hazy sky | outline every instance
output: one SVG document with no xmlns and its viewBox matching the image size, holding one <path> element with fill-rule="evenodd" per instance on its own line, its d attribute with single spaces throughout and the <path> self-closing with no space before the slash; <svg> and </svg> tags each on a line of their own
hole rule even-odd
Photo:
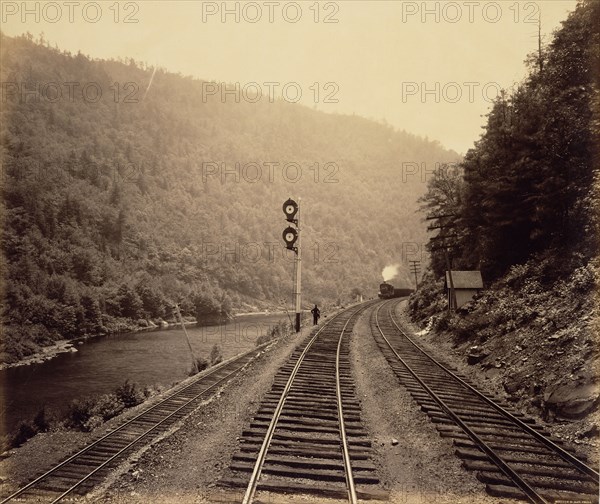
<svg viewBox="0 0 600 504">
<path fill-rule="evenodd" d="M 537 49 L 537 20 L 540 13 L 545 41 L 575 7 L 576 0 L 513 1 L 378 1 L 296 2 L 275 1 L 240 2 L 158 1 L 118 2 L 112 1 L 2 2 L 2 31 L 9 36 L 31 31 L 36 37 L 41 31 L 52 45 L 100 58 L 130 57 L 177 72 L 219 82 L 239 83 L 241 89 L 257 88 L 248 84 L 257 82 L 265 100 L 270 88 L 280 94 L 285 86 L 287 100 L 295 101 L 299 89 L 302 95 L 300 102 L 327 112 L 352 113 L 387 122 L 395 127 L 439 141 L 463 154 L 480 135 L 490 103 L 500 87 L 509 88 L 527 74 L 523 61 L 527 54 Z M 234 94 L 224 98 L 233 101 Z"/>
</svg>

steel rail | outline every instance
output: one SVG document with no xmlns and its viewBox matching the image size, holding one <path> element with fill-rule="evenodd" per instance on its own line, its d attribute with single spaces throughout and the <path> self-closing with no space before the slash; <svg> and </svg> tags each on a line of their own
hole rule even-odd
<svg viewBox="0 0 600 504">
<path fill-rule="evenodd" d="M 357 496 L 350 458 L 348 444 L 345 427 L 343 410 L 341 386 L 340 375 L 340 357 L 341 347 L 345 331 L 351 319 L 362 310 L 359 309 L 350 316 L 342 330 L 338 342 L 336 356 L 336 389 L 340 435 L 342 446 L 342 450 L 349 501 L 352 504 L 357 504 Z"/>
<path fill-rule="evenodd" d="M 254 466 L 254 467 L 241 504 L 251 504 L 254 498 L 257 489 L 258 483 L 266 457 L 271 442 L 280 416 L 294 380 L 303 361 L 307 353 L 323 330 L 331 324 L 337 318 L 346 313 L 346 310 L 336 315 L 318 330 L 305 347 L 297 360 L 295 365 L 281 394 L 278 403 L 268 427 Z M 360 308 L 350 315 L 349 320 L 361 309 Z"/>
<path fill-rule="evenodd" d="M 141 412 L 79 451 L 69 457 L 2 500 L 0 504 L 4 504 L 17 497 L 80 456 L 84 454 L 96 446 L 103 441 L 117 433 L 137 420 L 163 405 L 168 401 L 201 383 L 205 379 L 213 375 L 230 364 L 242 359 L 250 354 L 259 350 L 271 342 L 267 342 L 260 346 L 223 363 L 180 389 L 175 391 L 149 408 Z M 210 390 L 217 384 L 221 382 L 240 370 L 243 365 L 222 379 L 217 381 L 192 399 L 182 406 L 185 407 L 200 396 Z M 137 442 L 142 438 L 137 438 L 133 443 Z M 144 437 L 149 433 L 147 432 L 141 436 Z M 110 460 L 114 460 L 113 456 Z"/>
<path fill-rule="evenodd" d="M 596 480 L 600 479 L 600 474 L 573 455 L 559 446 L 551 440 L 541 434 L 505 409 L 490 399 L 485 395 L 469 384 L 434 358 L 409 337 L 405 332 L 398 324 L 390 309 L 390 318 L 400 333 L 416 348 L 427 357 L 435 364 L 457 381 L 463 386 L 476 395 L 499 413 L 518 425 L 522 429 L 534 437 L 548 448 L 554 452 L 581 472 Z"/>
<path fill-rule="evenodd" d="M 58 497 L 51 502 L 51 504 L 55 504 L 71 493 L 74 490 L 80 486 L 97 472 L 126 451 L 135 444 L 140 441 L 176 414 L 203 395 L 210 391 L 219 385 L 233 375 L 237 373 L 240 369 L 236 369 L 207 388 L 182 405 L 142 434 L 128 444 L 119 451 L 113 455 L 75 484 Z"/>
<path fill-rule="evenodd" d="M 393 347 L 379 326 L 379 322 L 378 315 L 381 308 L 390 304 L 390 302 L 379 305 L 375 311 L 375 316 L 376 326 L 385 341 L 391 350 L 414 378 L 448 415 L 476 444 L 504 474 L 518 486 L 532 503 L 537 504 L 550 504 L 547 500 L 539 494 L 525 481 L 500 457 L 468 426 L 448 407 L 445 403 L 415 372 Z"/>
</svg>

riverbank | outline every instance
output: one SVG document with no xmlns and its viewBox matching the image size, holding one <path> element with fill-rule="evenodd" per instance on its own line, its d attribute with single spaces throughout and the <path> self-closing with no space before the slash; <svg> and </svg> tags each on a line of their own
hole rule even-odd
<svg viewBox="0 0 600 504">
<path fill-rule="evenodd" d="M 175 321 L 169 322 L 162 320 L 157 323 L 150 320 L 145 320 L 146 325 L 131 325 L 121 326 L 117 329 L 103 333 L 83 335 L 79 337 L 71 339 L 62 339 L 56 340 L 53 344 L 45 346 L 37 345 L 34 352 L 15 361 L 4 362 L 0 362 L 0 371 L 5 369 L 36 364 L 40 364 L 50 360 L 63 353 L 73 353 L 77 352 L 77 346 L 91 339 L 113 335 L 141 332 L 156 331 L 170 328 L 178 324 Z M 184 320 L 185 325 L 195 324 L 196 321 Z"/>
<path fill-rule="evenodd" d="M 0 362 L 0 371 L 10 368 L 44 363 L 64 353 L 73 353 L 77 352 L 77 346 L 89 340 L 101 337 L 112 336 L 121 334 L 132 333 L 153 332 L 176 328 L 181 325 L 177 320 L 166 321 L 162 319 L 159 321 L 146 320 L 144 325 L 120 327 L 116 330 L 98 334 L 84 335 L 70 340 L 64 339 L 58 340 L 52 344 L 47 346 L 38 346 L 38 349 L 33 353 L 13 362 Z M 184 326 L 193 326 L 198 324 L 195 318 L 188 317 L 184 319 Z M 203 325 L 214 323 L 214 321 L 206 320 Z M 233 318 L 245 314 L 236 314 Z M 264 312 L 256 312 L 256 314 L 264 314 Z M 274 312 L 266 314 L 276 314 Z"/>
<path fill-rule="evenodd" d="M 21 366 L 43 363 L 63 353 L 77 352 L 77 349 L 74 344 L 74 340 L 59 340 L 53 345 L 44 347 L 40 347 L 40 351 L 30 355 L 18 361 L 7 363 L 6 362 L 0 363 L 0 370 Z"/>
<path fill-rule="evenodd" d="M 77 346 L 91 339 L 127 333 L 151 332 L 177 328 L 181 324 L 176 320 L 172 320 L 166 321 L 162 319 L 158 321 L 146 320 L 144 325 L 121 327 L 117 330 L 102 334 L 86 335 L 70 340 L 65 339 L 57 340 L 54 344 L 46 346 L 40 346 L 37 351 L 18 360 L 13 362 L 0 362 L 0 371 L 5 369 L 43 363 L 63 353 L 73 353 L 77 352 Z M 283 310 L 272 310 L 267 308 L 263 310 L 243 312 L 234 312 L 226 319 L 231 320 L 239 317 L 250 316 L 287 315 L 293 318 L 295 314 L 291 312 Z M 191 326 L 198 324 L 197 319 L 190 317 L 184 318 L 184 325 Z M 217 320 L 208 319 L 203 321 L 201 325 L 211 325 L 217 323 Z"/>
<path fill-rule="evenodd" d="M 43 432 L 30 439 L 21 446 L 7 451 L 0 459 L 0 499 L 28 481 L 34 474 L 43 472 L 62 459 L 139 413 L 143 410 L 151 407 L 161 400 L 205 374 L 211 372 L 213 368 L 209 368 L 194 377 L 186 378 L 150 398 L 140 405 L 127 409 L 120 415 L 111 419 L 89 432 L 83 432 L 61 428 L 48 432 Z M 299 338 L 308 334 L 313 327 L 305 327 L 302 336 L 294 335 L 285 335 L 274 340 L 264 348 L 257 358 L 250 362 L 241 372 L 215 391 L 214 397 L 208 398 L 193 415 L 203 415 L 202 411 L 210 405 L 214 398 L 218 399 L 230 386 L 231 381 L 235 383 L 234 392 L 229 394 L 235 400 L 235 404 L 239 405 L 240 397 L 248 398 L 246 384 L 256 385 L 255 380 L 247 378 L 256 375 L 256 368 L 267 366 L 275 368 L 278 364 L 272 360 L 283 353 L 285 358 L 292 352 Z M 189 422 L 185 419 L 176 424 L 169 432 L 154 441 L 151 445 L 175 433 L 182 425 Z M 129 462 L 124 462 L 121 467 L 125 467 L 130 463 L 135 464 L 140 455 L 149 448 L 144 446 L 138 453 L 132 454 Z M 225 420 L 236 420 L 237 414 L 219 416 L 217 425 L 221 426 Z M 206 446 L 207 452 L 213 456 L 220 452 L 214 448 L 218 443 L 213 442 L 211 446 Z M 270 377 L 270 373 L 264 374 L 264 381 Z M 224 359 L 222 365 L 235 356 Z M 243 386 L 245 392 L 240 395 Z M 121 472 L 118 468 L 116 474 Z"/>
</svg>

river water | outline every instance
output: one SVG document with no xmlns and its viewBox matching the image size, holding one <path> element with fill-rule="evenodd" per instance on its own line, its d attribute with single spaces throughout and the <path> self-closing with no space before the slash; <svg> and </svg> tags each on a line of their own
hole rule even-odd
<svg viewBox="0 0 600 504">
<path fill-rule="evenodd" d="M 77 352 L 60 354 L 54 358 L 43 363 L 5 369 L 0 371 L 0 421 L 4 432 L 12 432 L 20 421 L 32 419 L 42 406 L 63 414 L 72 400 L 112 392 L 127 379 L 143 386 L 157 384 L 166 386 L 186 378 L 191 368 L 191 357 L 181 326 L 164 330 L 120 334 L 94 338 L 76 346 Z M 255 347 L 255 341 L 281 320 L 287 320 L 286 314 L 239 316 L 225 324 L 201 327 L 194 325 L 186 326 L 195 355 L 208 358 L 213 345 L 218 345 L 225 359 Z"/>
</svg>

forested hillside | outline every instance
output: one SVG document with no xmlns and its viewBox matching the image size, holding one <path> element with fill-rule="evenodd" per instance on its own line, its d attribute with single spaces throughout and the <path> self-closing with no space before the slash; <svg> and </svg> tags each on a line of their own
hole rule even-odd
<svg viewBox="0 0 600 504">
<path fill-rule="evenodd" d="M 548 46 L 528 57 L 529 75 L 512 93 L 505 92 L 495 102 L 489 114 L 484 133 L 457 169 L 442 170 L 429 180 L 428 193 L 423 200 L 426 211 L 441 218 L 431 222 L 441 230 L 437 244 L 444 243 L 451 248 L 456 269 L 481 269 L 489 283 L 504 275 L 512 265 L 520 264 L 537 255 L 552 255 L 559 266 L 554 273 L 548 271 L 548 280 L 568 274 L 575 268 L 586 264 L 598 251 L 597 229 L 599 208 L 594 187 L 599 184 L 600 88 L 600 2 L 584 1 L 563 23 Z M 439 277 L 445 268 L 444 252 L 431 243 L 430 247 L 435 274 Z"/>
<path fill-rule="evenodd" d="M 600 403 L 597 342 L 600 319 L 598 288 L 600 279 L 599 232 L 600 161 L 599 157 L 600 119 L 600 1 L 582 1 L 566 19 L 548 46 L 528 58 L 529 74 L 516 91 L 499 97 L 489 114 L 484 133 L 455 170 L 440 170 L 429 182 L 428 190 L 422 201 L 425 213 L 440 217 L 431 221 L 436 226 L 438 238 L 429 242 L 433 267 L 425 276 L 419 292 L 410 299 L 409 306 L 413 319 L 432 328 L 437 345 L 450 347 L 470 364 L 480 366 L 472 372 L 497 380 L 508 394 L 508 399 L 539 411 L 546 420 L 554 417 L 581 418 L 597 410 Z M 446 268 L 445 247 L 453 261 L 453 270 L 481 269 L 485 290 L 456 312 L 448 312 L 443 278 Z M 597 422 L 574 434 L 580 439 L 597 436 Z"/>
<path fill-rule="evenodd" d="M 401 163 L 455 161 L 458 156 L 429 141 L 359 117 L 327 114 L 283 101 L 221 100 L 219 95 L 202 99 L 203 82 L 131 61 L 102 61 L 63 52 L 29 35 L 17 38 L 1 37 L 2 116 L 0 137 L 3 166 L 2 209 L 4 233 L 2 238 L 3 304 L 3 360 L 14 360 L 57 338 L 112 331 L 168 316 L 173 302 L 179 302 L 185 314 L 201 317 L 255 305 L 275 305 L 291 299 L 293 262 L 284 255 L 281 233 L 285 225 L 281 205 L 290 196 L 302 198 L 303 282 L 305 303 L 348 298 L 353 288 L 374 295 L 384 265 L 402 260 L 403 243 L 422 243 L 425 236 L 415 202 L 425 186 L 417 175 L 402 183 Z M 409 280 L 405 268 L 398 283 Z"/>
</svg>

